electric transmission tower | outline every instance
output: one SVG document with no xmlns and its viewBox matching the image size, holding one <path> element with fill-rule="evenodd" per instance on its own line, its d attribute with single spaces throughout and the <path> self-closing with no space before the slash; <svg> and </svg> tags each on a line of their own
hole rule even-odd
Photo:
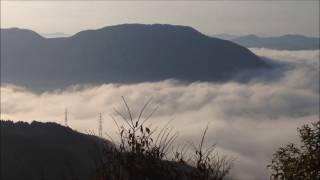
<svg viewBox="0 0 320 180">
<path fill-rule="evenodd" d="M 66 107 L 65 112 L 65 126 L 68 127 L 68 109 Z"/>
<path fill-rule="evenodd" d="M 103 114 L 99 113 L 99 136 L 102 137 L 102 115 Z"/>
</svg>

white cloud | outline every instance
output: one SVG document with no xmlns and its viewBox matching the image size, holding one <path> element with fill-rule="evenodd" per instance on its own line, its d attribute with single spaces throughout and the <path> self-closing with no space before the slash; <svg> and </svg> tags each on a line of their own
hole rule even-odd
<svg viewBox="0 0 320 180">
<path fill-rule="evenodd" d="M 125 84 L 105 84 L 98 86 L 79 86 L 40 94 L 36 94 L 23 88 L 7 85 L 1 87 L 1 119 L 7 119 L 29 121 L 35 120 L 44 121 L 53 121 L 63 124 L 64 120 L 64 108 L 68 107 L 70 113 L 69 122 L 71 127 L 83 132 L 90 130 L 97 132 L 98 126 L 97 114 L 102 111 L 104 118 L 103 130 L 111 134 L 115 133 L 115 126 L 108 115 L 113 113 L 113 107 L 122 108 L 121 96 L 125 96 L 129 104 L 136 113 L 149 98 L 153 97 L 153 103 L 147 111 L 151 111 L 158 104 L 159 108 L 151 120 L 154 125 L 162 124 L 173 118 L 172 126 L 181 133 L 178 142 L 198 139 L 207 123 L 210 122 L 210 126 L 207 143 L 216 143 L 219 151 L 237 158 L 232 173 L 233 177 L 246 178 L 267 178 L 268 174 L 266 167 L 277 147 L 290 141 L 297 142 L 297 135 L 296 128 L 305 123 L 318 120 L 319 108 L 319 66 L 318 62 L 319 50 L 313 51 L 282 51 L 263 49 L 250 49 L 256 54 L 270 58 L 277 62 L 286 63 L 286 68 L 281 69 L 283 75 L 272 81 L 267 81 L 257 79 L 244 84 L 232 82 L 221 84 L 198 82 L 187 84 L 174 80 L 170 80 L 153 83 Z"/>
</svg>

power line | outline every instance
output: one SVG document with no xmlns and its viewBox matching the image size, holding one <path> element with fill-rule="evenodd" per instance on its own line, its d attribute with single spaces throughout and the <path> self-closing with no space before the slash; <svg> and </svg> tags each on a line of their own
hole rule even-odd
<svg viewBox="0 0 320 180">
<path fill-rule="evenodd" d="M 103 114 L 99 113 L 99 136 L 102 137 L 102 115 Z"/>
<path fill-rule="evenodd" d="M 65 126 L 68 127 L 68 109 L 66 107 L 65 112 Z"/>
</svg>

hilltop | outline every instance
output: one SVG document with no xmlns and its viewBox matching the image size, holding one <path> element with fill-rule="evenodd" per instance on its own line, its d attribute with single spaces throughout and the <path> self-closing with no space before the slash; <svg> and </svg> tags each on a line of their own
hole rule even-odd
<svg viewBox="0 0 320 180">
<path fill-rule="evenodd" d="M 82 31 L 70 37 L 50 38 L 45 38 L 35 32 L 30 30 L 14 28 L 1 30 L 1 48 L 2 82 L 23 86 L 36 90 L 47 90 L 65 87 L 69 85 L 91 83 L 89 84 L 112 83 L 128 83 L 158 81 L 168 79 L 176 79 L 189 82 L 198 81 L 223 81 L 230 80 L 236 73 L 248 69 L 267 68 L 267 64 L 246 48 L 231 42 L 207 36 L 190 27 L 184 26 L 155 24 L 151 25 L 137 24 L 122 24 L 99 29 Z"/>
<path fill-rule="evenodd" d="M 107 140 L 101 139 L 95 136 L 83 134 L 55 123 L 45 123 L 34 121 L 32 123 L 5 121 L 0 120 L 1 130 L 1 179 L 73 179 L 91 179 L 95 177 L 95 173 L 102 160 L 101 155 L 102 146 L 103 147 L 110 144 Z"/>
</svg>

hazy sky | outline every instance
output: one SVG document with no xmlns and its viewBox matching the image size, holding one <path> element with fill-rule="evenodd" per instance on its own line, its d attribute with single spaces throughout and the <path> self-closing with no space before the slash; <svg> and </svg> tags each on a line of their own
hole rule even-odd
<svg viewBox="0 0 320 180">
<path fill-rule="evenodd" d="M 232 34 L 255 34 L 267 36 L 273 35 L 292 34 L 302 34 L 310 36 L 319 36 L 319 1 L 283 1 L 279 2 L 273 1 L 199 1 L 175 1 L 171 2 L 165 1 L 123 1 L 119 2 L 111 1 L 98 1 L 94 2 L 84 1 L 73 1 L 69 2 L 63 1 L 47 1 L 43 2 L 31 1 L 1 1 L 1 27 L 5 28 L 10 27 L 19 27 L 31 29 L 41 33 L 47 33 L 60 32 L 71 34 L 87 29 L 94 29 L 110 25 L 126 23 L 164 23 L 186 25 L 194 27 L 204 33 L 209 34 L 229 33 Z"/>
</svg>

